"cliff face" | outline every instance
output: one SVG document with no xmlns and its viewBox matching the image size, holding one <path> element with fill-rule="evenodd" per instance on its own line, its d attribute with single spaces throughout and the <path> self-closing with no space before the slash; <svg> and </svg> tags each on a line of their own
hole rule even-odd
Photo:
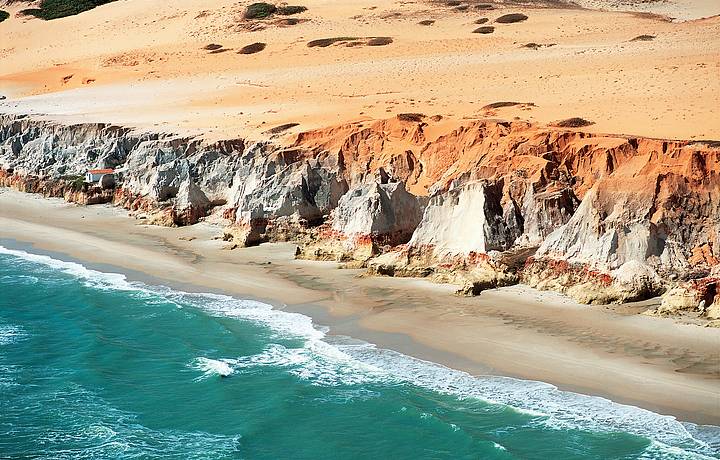
<svg viewBox="0 0 720 460">
<path fill-rule="evenodd" d="M 353 261 L 381 274 L 427 276 L 464 285 L 462 293 L 472 294 L 489 287 L 522 281 L 538 287 L 563 291 L 583 302 L 600 303 L 647 297 L 690 280 L 705 280 L 705 297 L 715 292 L 711 272 L 720 262 L 720 147 L 707 144 L 601 135 L 538 127 L 522 122 L 478 121 L 462 124 L 410 114 L 370 123 L 357 123 L 302 133 L 287 146 L 239 140 L 211 143 L 168 135 L 135 133 L 129 129 L 98 124 L 69 126 L 0 115 L 0 184 L 83 202 L 112 201 L 163 225 L 189 225 L 211 212 L 226 219 L 227 237 L 238 247 L 271 240 L 298 240 L 300 257 Z M 111 167 L 118 170 L 119 187 L 113 192 L 82 188 L 72 179 L 90 167 Z"/>
<path fill-rule="evenodd" d="M 354 163 L 383 169 L 416 193 L 432 195 L 420 223 L 408 244 L 367 262 L 375 273 L 412 276 L 427 276 L 464 285 L 462 292 L 475 292 L 489 286 L 505 284 L 517 278 L 536 287 L 563 291 L 585 303 L 602 303 L 642 298 L 660 293 L 673 284 L 688 279 L 705 279 L 720 259 L 720 150 L 717 145 L 591 134 L 535 127 L 524 123 L 477 121 L 430 138 L 431 127 L 423 123 L 401 130 L 399 121 L 387 121 L 366 127 L 310 133 L 300 137 L 300 144 L 338 150 L 342 158 L 350 158 Z M 535 256 L 525 257 L 539 246 Z"/>
</svg>

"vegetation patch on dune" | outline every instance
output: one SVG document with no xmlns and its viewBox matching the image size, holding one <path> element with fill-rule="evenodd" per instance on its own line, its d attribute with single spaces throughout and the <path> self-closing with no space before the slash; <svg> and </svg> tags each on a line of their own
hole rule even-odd
<svg viewBox="0 0 720 460">
<path fill-rule="evenodd" d="M 353 47 L 362 45 L 373 46 L 381 46 L 388 45 L 394 41 L 391 37 L 334 37 L 330 38 L 326 38 L 313 40 L 307 43 L 307 47 L 327 47 L 336 44 L 344 44 L 349 47 Z"/>
<path fill-rule="evenodd" d="M 223 48 L 223 46 L 219 44 L 212 43 L 203 47 L 204 50 L 211 51 L 218 50 L 222 48 Z"/>
<path fill-rule="evenodd" d="M 492 26 L 482 26 L 473 30 L 473 33 L 486 34 L 490 34 L 494 32 L 495 28 Z"/>
<path fill-rule="evenodd" d="M 493 109 L 507 107 L 515 106 L 523 104 L 524 103 L 519 102 L 503 101 L 498 101 L 500 102 L 495 102 L 484 106 L 482 109 Z"/>
<path fill-rule="evenodd" d="M 261 19 L 266 18 L 270 16 L 277 11 L 277 8 L 272 4 L 261 2 L 257 2 L 259 3 L 254 3 L 248 6 L 245 11 L 244 16 L 245 19 Z"/>
<path fill-rule="evenodd" d="M 299 5 L 285 5 L 277 6 L 273 4 L 262 2 L 258 2 L 250 5 L 245 9 L 244 15 L 244 19 L 250 20 L 255 19 L 265 19 L 270 17 L 275 14 L 284 15 L 286 16 L 298 14 L 307 11 L 307 7 Z"/>
<path fill-rule="evenodd" d="M 22 10 L 21 13 L 37 17 L 45 20 L 49 20 L 76 15 L 83 12 L 104 4 L 110 3 L 117 0 L 42 0 L 39 5 L 39 8 L 34 8 Z"/>
<path fill-rule="evenodd" d="M 266 134 L 278 134 L 288 130 L 299 125 L 299 123 L 293 122 L 292 123 L 288 123 L 277 126 L 265 131 Z"/>
<path fill-rule="evenodd" d="M 594 124 L 594 122 L 578 117 L 574 117 L 558 121 L 552 124 L 552 126 L 568 128 L 576 128 L 589 126 Z"/>
<path fill-rule="evenodd" d="M 480 25 L 487 23 L 490 20 L 487 18 L 481 18 L 474 21 L 475 24 Z"/>
<path fill-rule="evenodd" d="M 419 25 L 428 26 L 432 25 L 436 22 L 433 20 L 423 20 L 418 23 Z"/>
<path fill-rule="evenodd" d="M 367 45 L 370 46 L 384 46 L 392 43 L 393 39 L 390 37 L 375 37 L 367 41 Z"/>
<path fill-rule="evenodd" d="M 535 50 L 537 50 L 544 47 L 551 47 L 557 45 L 554 43 L 542 44 L 534 43 L 536 42 L 531 42 L 522 46 L 523 48 L 527 48 Z"/>
<path fill-rule="evenodd" d="M 400 121 L 411 122 L 422 122 L 425 115 L 421 113 L 401 113 L 396 115 L 396 116 Z"/>
<path fill-rule="evenodd" d="M 0 22 L 2 22 L 10 17 L 10 15 L 8 12 L 1 10 L 0 11 Z"/>
<path fill-rule="evenodd" d="M 307 7 L 303 6 L 295 5 L 289 5 L 287 6 L 281 6 L 277 8 L 277 13 L 281 15 L 292 15 L 301 13 L 307 11 Z"/>
<path fill-rule="evenodd" d="M 358 39 L 358 37 L 334 37 L 330 38 L 327 38 L 312 40 L 306 44 L 309 47 L 327 47 L 336 43 L 346 42 L 353 41 Z"/>
<path fill-rule="evenodd" d="M 264 50 L 266 48 L 266 44 L 261 42 L 257 42 L 245 46 L 241 48 L 238 52 L 238 54 L 252 54 L 257 53 Z"/>
<path fill-rule="evenodd" d="M 655 39 L 656 37 L 652 35 L 642 34 L 644 35 L 641 35 L 637 36 L 630 40 L 631 42 L 642 41 L 651 41 Z"/>
<path fill-rule="evenodd" d="M 509 23 L 515 23 L 527 20 L 529 17 L 521 13 L 512 13 L 510 14 L 502 15 L 495 20 L 496 23 L 508 24 Z"/>
</svg>

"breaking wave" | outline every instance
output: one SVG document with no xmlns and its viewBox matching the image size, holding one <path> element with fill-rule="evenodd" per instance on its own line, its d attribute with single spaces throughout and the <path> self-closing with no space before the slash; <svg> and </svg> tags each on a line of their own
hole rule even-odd
<svg viewBox="0 0 720 460">
<path fill-rule="evenodd" d="M 491 404 L 503 405 L 532 416 L 533 422 L 551 429 L 578 429 L 596 432 L 626 432 L 652 440 L 644 455 L 648 458 L 702 458 L 718 454 L 719 446 L 706 441 L 720 434 L 715 427 L 702 427 L 680 422 L 671 416 L 660 415 L 637 407 L 619 404 L 604 398 L 563 391 L 550 384 L 498 376 L 476 376 L 346 337 L 330 335 L 328 329 L 314 324 L 309 316 L 280 310 L 262 302 L 239 299 L 224 295 L 190 293 L 128 281 L 123 274 L 105 273 L 89 269 L 78 263 L 61 261 L 48 256 L 0 247 L 0 253 L 65 273 L 96 289 L 130 290 L 151 300 L 159 298 L 175 303 L 180 309 L 189 306 L 204 310 L 211 315 L 232 318 L 266 326 L 277 339 L 292 339 L 297 345 L 271 343 L 259 354 L 241 357 L 198 357 L 187 365 L 201 374 L 195 380 L 203 380 L 213 376 L 231 376 L 269 366 L 281 369 L 298 378 L 319 386 L 358 385 L 373 384 L 412 385 L 459 398 L 476 398 Z M 23 332 L 0 326 L 0 346 Z"/>
</svg>

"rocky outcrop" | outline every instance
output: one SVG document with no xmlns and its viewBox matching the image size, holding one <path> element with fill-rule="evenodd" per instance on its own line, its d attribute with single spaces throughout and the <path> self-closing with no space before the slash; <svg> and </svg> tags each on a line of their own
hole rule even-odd
<svg viewBox="0 0 720 460">
<path fill-rule="evenodd" d="M 233 248 L 269 241 L 300 241 L 299 257 L 359 261 L 373 273 L 400 276 L 425 276 L 463 286 L 462 293 L 473 294 L 490 287 L 523 281 L 539 288 L 559 290 L 587 303 L 601 303 L 649 297 L 691 281 L 709 278 L 720 260 L 720 147 L 708 144 L 592 134 L 515 122 L 484 120 L 462 123 L 413 114 L 372 122 L 359 122 L 301 133 L 288 146 L 239 139 L 212 143 L 160 133 L 143 133 L 112 125 L 90 124 L 70 126 L 0 114 L 0 167 L 4 172 L 1 183 L 20 189 L 85 203 L 111 201 L 150 222 L 171 225 L 191 225 L 211 212 L 227 225 L 225 238 Z M 86 186 L 76 180 L 87 168 L 110 167 L 117 171 L 115 191 Z M 688 297 L 675 291 L 667 299 Z"/>
<path fill-rule="evenodd" d="M 268 145 L 261 148 L 251 149 L 241 156 L 233 180 L 233 186 L 228 192 L 231 209 L 227 214 L 234 223 L 229 231 L 239 246 L 247 246 L 270 240 L 281 241 L 293 239 L 293 235 L 303 234 L 307 228 L 321 223 L 337 205 L 341 197 L 347 190 L 347 182 L 340 176 L 338 164 L 332 160 L 312 158 L 290 150 L 271 150 Z"/>
<path fill-rule="evenodd" d="M 577 281 L 565 282 L 551 270 L 545 270 L 548 260 L 559 260 L 608 275 L 612 281 L 609 287 L 604 281 L 578 296 L 591 302 L 623 301 L 660 293 L 664 290 L 663 280 L 705 277 L 718 262 L 720 225 L 720 156 L 717 152 L 701 153 L 696 146 L 676 146 L 671 151 L 649 151 L 645 157 L 635 158 L 627 165 L 619 165 L 615 171 L 600 180 L 586 193 L 580 206 L 569 221 L 549 235 L 537 251 L 536 260 L 528 265 L 525 278 L 529 284 L 541 287 L 546 286 L 568 292 L 577 288 Z"/>
<path fill-rule="evenodd" d="M 123 206 L 153 223 L 164 225 L 182 225 L 195 223 L 204 216 L 212 205 L 226 202 L 226 193 L 232 183 L 235 162 L 234 147 L 244 147 L 243 142 L 223 142 L 207 144 L 191 139 L 167 135 L 136 132 L 130 129 L 106 124 L 87 124 L 67 126 L 46 121 L 31 120 L 27 117 L 0 115 L 0 168 L 6 172 L 12 171 L 14 187 L 53 196 L 64 196 L 67 200 L 84 204 L 111 202 Z M 104 191 L 100 192 L 82 183 L 82 177 L 88 168 L 115 168 L 115 185 L 98 187 Z"/>
<path fill-rule="evenodd" d="M 357 237 L 370 237 L 379 243 L 393 246 L 407 242 L 420 222 L 423 211 L 423 200 L 409 193 L 402 182 L 386 183 L 373 183 L 355 188 L 343 195 L 334 211 L 332 222 L 332 229 L 350 238 Z"/>
<path fill-rule="evenodd" d="M 517 218 L 516 210 L 512 208 L 506 213 L 502 205 L 503 197 L 502 182 L 482 182 L 469 182 L 452 188 L 446 192 L 437 194 L 431 198 L 422 219 L 409 244 L 412 248 L 427 248 L 437 260 L 462 256 L 467 256 L 472 253 L 487 253 L 491 251 L 502 251 L 510 248 L 523 231 Z"/>
<path fill-rule="evenodd" d="M 33 176 L 16 174 L 11 170 L 0 169 L 0 187 L 6 187 L 27 193 L 36 193 L 47 197 L 62 198 L 69 202 L 77 203 L 83 205 L 89 205 L 107 203 L 111 202 L 113 198 L 113 191 L 96 186 L 91 186 L 83 182 L 81 178 L 65 178 L 49 179 Z"/>
<path fill-rule="evenodd" d="M 709 276 L 678 283 L 663 294 L 660 306 L 655 309 L 647 310 L 645 314 L 660 316 L 676 315 L 683 312 L 698 312 L 709 320 L 720 320 L 720 265 L 716 265 Z"/>
<path fill-rule="evenodd" d="M 405 243 L 409 240 L 421 219 L 425 200 L 408 192 L 402 182 L 384 183 L 374 181 L 368 184 L 362 184 L 344 194 L 340 199 L 330 218 L 331 225 L 320 228 L 313 238 L 301 245 L 297 256 L 301 258 L 324 260 L 355 261 L 363 262 L 378 254 L 382 246 L 394 246 Z"/>
</svg>

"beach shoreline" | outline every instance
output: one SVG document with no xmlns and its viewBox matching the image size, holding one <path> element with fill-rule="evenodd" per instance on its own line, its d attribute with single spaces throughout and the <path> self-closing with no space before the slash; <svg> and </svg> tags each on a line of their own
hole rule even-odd
<svg viewBox="0 0 720 460">
<path fill-rule="evenodd" d="M 219 228 L 205 223 L 189 227 L 171 228 L 148 226 L 127 217 L 125 211 L 108 206 L 82 207 L 2 188 L 0 192 L 0 243 L 33 252 L 42 252 L 104 271 L 120 272 L 134 280 L 186 290 L 221 293 L 260 300 L 281 309 L 310 315 L 316 324 L 330 327 L 330 334 L 347 335 L 421 359 L 434 362 L 475 375 L 492 374 L 551 383 L 561 389 L 608 398 L 619 403 L 633 405 L 695 423 L 720 425 L 720 330 L 680 324 L 671 320 L 634 314 L 648 307 L 644 304 L 618 308 L 581 306 L 558 294 L 517 286 L 489 291 L 476 298 L 453 297 L 454 287 L 413 279 L 358 277 L 360 270 L 339 270 L 334 262 L 295 261 L 293 244 L 269 244 L 230 251 L 223 249 Z"/>
</svg>

